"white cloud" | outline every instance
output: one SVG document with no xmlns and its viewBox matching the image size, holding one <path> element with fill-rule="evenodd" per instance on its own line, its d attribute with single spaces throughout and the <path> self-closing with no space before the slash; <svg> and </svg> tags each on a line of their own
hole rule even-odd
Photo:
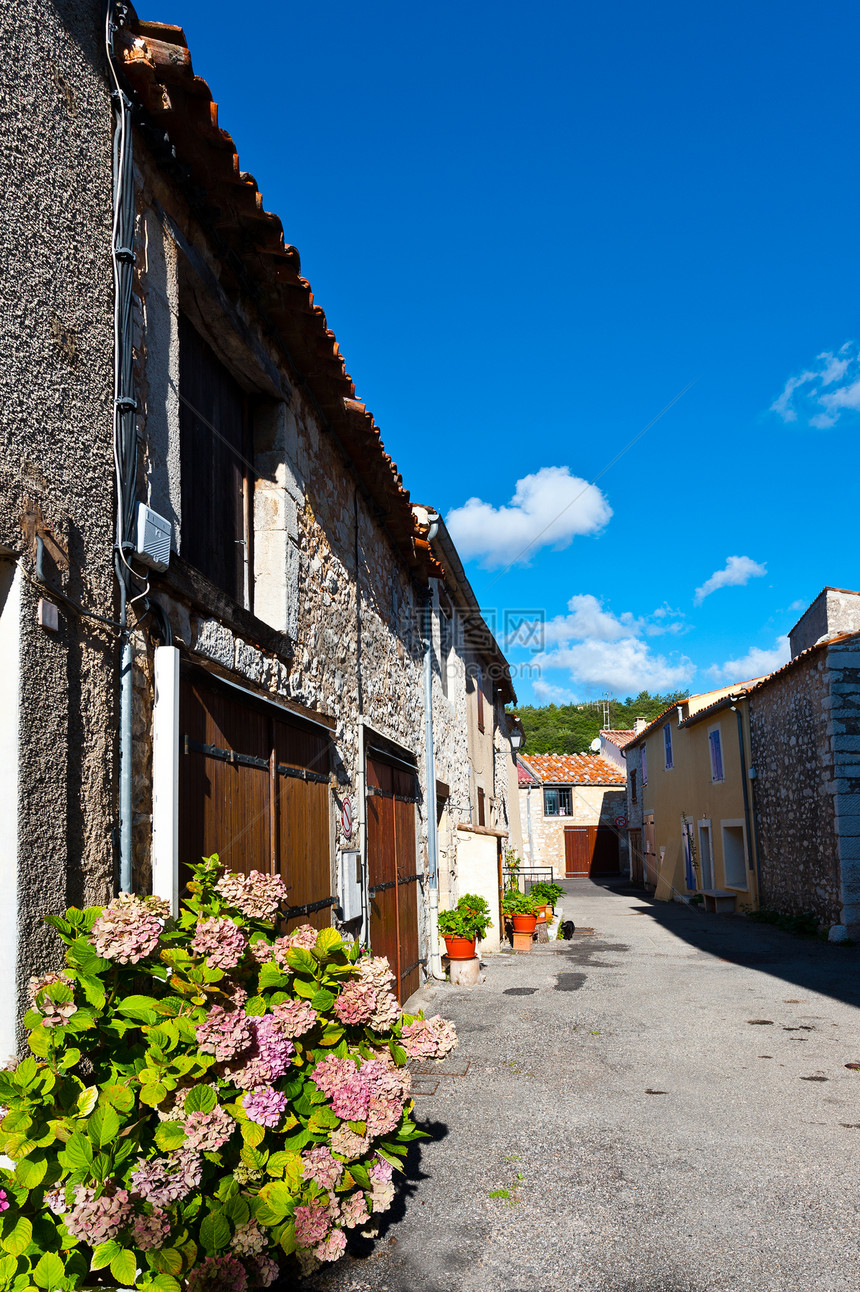
<svg viewBox="0 0 860 1292">
<path fill-rule="evenodd" d="M 461 507 L 453 509 L 446 518 L 446 524 L 463 558 L 480 560 L 488 568 L 515 563 L 527 564 L 540 547 L 567 548 L 575 536 L 598 533 L 614 514 L 601 490 L 583 479 L 571 475 L 569 467 L 544 467 L 517 481 L 515 492 L 509 504 L 497 507 L 476 497 L 471 498 Z"/>
<path fill-rule="evenodd" d="M 616 694 L 635 694 L 642 690 L 658 691 L 685 687 L 694 674 L 694 665 L 684 656 L 668 658 L 664 655 L 654 655 L 646 638 L 654 632 L 673 631 L 679 613 L 664 605 L 648 616 L 638 617 L 630 612 L 615 614 L 605 608 L 593 594 L 577 594 L 569 599 L 567 614 L 553 618 L 542 627 L 544 649 L 531 655 L 529 668 L 538 667 L 543 675 L 534 684 L 535 693 L 543 700 L 557 702 L 593 691 L 609 690 Z M 569 681 L 565 688 L 548 681 L 546 674 L 557 670 L 567 672 Z M 541 639 L 536 631 L 518 637 L 519 645 Z"/>
<path fill-rule="evenodd" d="M 713 665 L 707 671 L 715 680 L 727 682 L 748 680 L 769 674 L 789 661 L 790 655 L 789 641 L 787 636 L 779 636 L 773 649 L 752 648 L 746 655 L 734 660 L 729 660 L 720 665 Z"/>
<path fill-rule="evenodd" d="M 860 349 L 855 342 L 847 342 L 836 352 L 827 351 L 818 355 L 815 367 L 787 380 L 782 392 L 769 408 L 786 422 L 796 422 L 800 420 L 817 429 L 825 430 L 835 425 L 844 412 L 860 412 Z"/>
<path fill-rule="evenodd" d="M 728 586 L 743 586 L 753 577 L 760 577 L 766 575 L 766 566 L 758 563 L 746 556 L 730 556 L 724 568 L 713 573 L 704 584 L 695 590 L 694 604 L 699 605 L 708 596 L 718 589 Z"/>
<path fill-rule="evenodd" d="M 565 704 L 572 703 L 577 697 L 569 690 L 563 687 L 556 686 L 539 678 L 533 682 L 533 690 L 537 699 L 546 703 Z"/>
<path fill-rule="evenodd" d="M 803 610 L 807 607 L 807 602 L 803 599 L 794 600 L 788 607 L 789 612 L 795 612 Z"/>
</svg>

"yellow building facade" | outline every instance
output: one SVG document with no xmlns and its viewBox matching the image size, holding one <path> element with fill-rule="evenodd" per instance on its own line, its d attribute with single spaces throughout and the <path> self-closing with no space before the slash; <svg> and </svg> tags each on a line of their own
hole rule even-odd
<svg viewBox="0 0 860 1292">
<path fill-rule="evenodd" d="M 626 747 L 630 820 L 641 820 L 641 841 L 645 883 L 660 901 L 702 893 L 706 906 L 719 910 L 758 909 L 756 842 L 749 739 L 748 692 L 752 681 L 681 700 L 644 728 Z"/>
</svg>

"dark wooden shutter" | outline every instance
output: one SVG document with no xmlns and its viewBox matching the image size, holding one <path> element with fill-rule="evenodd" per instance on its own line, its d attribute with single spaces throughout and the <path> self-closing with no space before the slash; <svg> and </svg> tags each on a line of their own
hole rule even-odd
<svg viewBox="0 0 860 1292">
<path fill-rule="evenodd" d="M 246 394 L 184 315 L 179 318 L 180 409 L 181 529 L 181 555 L 238 603 L 245 604 L 246 515 Z"/>
<path fill-rule="evenodd" d="M 483 733 L 485 729 L 483 683 L 482 670 L 480 665 L 476 665 L 475 674 L 476 695 L 477 707 L 477 718 L 478 730 Z"/>
<path fill-rule="evenodd" d="M 486 826 L 485 811 L 485 791 L 481 788 L 477 788 L 477 815 L 478 819 L 477 824 L 482 827 Z"/>
<path fill-rule="evenodd" d="M 417 869 L 415 805 L 418 781 L 414 772 L 392 765 L 374 752 L 367 757 L 367 824 L 368 880 L 370 904 L 370 943 L 374 954 L 387 956 L 395 977 L 395 987 L 401 1004 L 420 984 L 420 961 L 418 947 L 418 905 L 419 877 Z"/>
</svg>

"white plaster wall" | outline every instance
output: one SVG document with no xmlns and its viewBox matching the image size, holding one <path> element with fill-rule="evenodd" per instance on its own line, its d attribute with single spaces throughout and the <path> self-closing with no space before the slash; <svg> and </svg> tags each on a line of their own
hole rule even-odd
<svg viewBox="0 0 860 1292">
<path fill-rule="evenodd" d="M 457 855 L 459 890 L 461 896 L 467 893 L 483 897 L 487 902 L 492 913 L 493 922 L 488 931 L 488 936 L 478 944 L 479 954 L 489 954 L 499 950 L 500 938 L 498 907 L 499 901 L 497 847 L 498 842 L 495 836 L 477 834 L 462 830 L 457 830 Z"/>
<path fill-rule="evenodd" d="M 0 1063 L 16 1052 L 18 925 L 18 839 L 20 655 L 21 572 L 11 561 L 0 561 L 0 803 L 3 807 L 0 817 L 0 921 L 5 933 L 0 942 Z"/>
</svg>

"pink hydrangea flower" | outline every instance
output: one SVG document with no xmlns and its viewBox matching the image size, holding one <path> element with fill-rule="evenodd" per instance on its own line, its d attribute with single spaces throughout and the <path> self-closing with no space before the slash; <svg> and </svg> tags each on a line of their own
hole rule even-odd
<svg viewBox="0 0 860 1292">
<path fill-rule="evenodd" d="M 394 1185 L 389 1182 L 372 1181 L 371 1206 L 373 1212 L 383 1212 L 389 1209 L 394 1199 L 395 1191 Z"/>
<path fill-rule="evenodd" d="M 232 872 L 226 873 L 216 884 L 216 889 L 226 901 L 250 918 L 271 921 L 276 916 L 280 907 L 288 904 L 288 892 L 281 878 L 254 870 L 249 875 L 242 875 Z"/>
<path fill-rule="evenodd" d="M 224 1108 L 217 1106 L 210 1112 L 194 1111 L 184 1117 L 182 1124 L 187 1138 L 183 1148 L 195 1152 L 216 1151 L 228 1141 L 236 1126 L 236 1122 Z"/>
<path fill-rule="evenodd" d="M 253 1286 L 265 1288 L 271 1286 L 276 1280 L 281 1272 L 278 1265 L 268 1254 L 260 1253 L 249 1260 L 249 1277 Z"/>
<path fill-rule="evenodd" d="M 418 1059 L 443 1058 L 457 1046 L 458 1040 L 454 1024 L 438 1015 L 426 1019 L 418 1019 L 403 1028 L 400 1041 L 409 1058 Z"/>
<path fill-rule="evenodd" d="M 70 1017 L 78 1009 L 74 999 L 67 1001 L 57 1001 L 52 999 L 50 994 L 45 989 L 60 983 L 67 987 L 72 987 L 72 979 L 63 971 L 54 971 L 30 979 L 28 986 L 29 999 L 32 1007 L 42 1014 L 43 1025 L 47 1027 L 64 1026 Z"/>
<path fill-rule="evenodd" d="M 151 1214 L 135 1216 L 132 1229 L 134 1243 L 142 1251 L 156 1250 L 161 1248 L 169 1235 L 171 1230 L 171 1222 L 166 1212 L 159 1208 L 154 1208 Z"/>
<path fill-rule="evenodd" d="M 346 1237 L 341 1229 L 333 1229 L 323 1243 L 314 1247 L 313 1252 L 317 1259 L 321 1261 L 333 1262 L 341 1258 L 346 1246 Z"/>
<path fill-rule="evenodd" d="M 363 1121 L 367 1115 L 370 1099 L 370 1091 L 366 1084 L 357 1073 L 353 1078 L 346 1080 L 332 1092 L 330 1098 L 333 1112 L 344 1121 Z"/>
<path fill-rule="evenodd" d="M 77 1184 L 74 1191 L 75 1205 L 65 1216 L 65 1225 L 72 1236 L 94 1247 L 113 1238 L 130 1223 L 134 1210 L 127 1190 L 118 1188 L 110 1181 L 106 1181 L 103 1194 L 97 1198 L 95 1188 Z"/>
<path fill-rule="evenodd" d="M 232 1254 L 228 1253 L 217 1256 L 206 1257 L 190 1271 L 187 1281 L 187 1292 L 246 1292 L 248 1285 L 248 1277 L 244 1265 Z"/>
<path fill-rule="evenodd" d="M 66 1199 L 64 1187 L 58 1185 L 53 1189 L 46 1192 L 43 1196 L 44 1205 L 55 1215 L 64 1215 L 69 1209 Z"/>
<path fill-rule="evenodd" d="M 312 1247 L 321 1242 L 327 1237 L 330 1226 L 328 1210 L 324 1204 L 317 1202 L 308 1205 L 296 1206 L 294 1215 L 296 1240 L 301 1247 Z"/>
<path fill-rule="evenodd" d="M 6 1191 L 0 1188 L 0 1213 L 8 1209 L 10 1205 Z"/>
<path fill-rule="evenodd" d="M 230 969 L 236 967 L 243 957 L 248 945 L 248 939 L 230 918 L 212 918 L 198 921 L 193 939 L 190 945 L 195 954 L 206 957 L 209 964 L 215 968 Z"/>
<path fill-rule="evenodd" d="M 331 1192 L 335 1189 L 343 1174 L 343 1164 L 333 1157 L 329 1149 L 322 1145 L 318 1145 L 306 1150 L 302 1153 L 303 1173 L 305 1178 L 316 1183 L 321 1187 Z"/>
<path fill-rule="evenodd" d="M 387 1183 L 392 1180 L 393 1172 L 393 1165 L 385 1159 L 377 1155 L 375 1160 L 370 1168 L 369 1172 L 371 1179 L 383 1183 Z"/>
<path fill-rule="evenodd" d="M 104 958 L 122 963 L 136 963 L 153 954 L 157 947 L 164 921 L 170 913 L 168 903 L 156 897 L 142 898 L 123 892 L 110 903 L 96 920 L 89 935 L 96 952 Z"/>
<path fill-rule="evenodd" d="M 284 1034 L 289 1037 L 296 1037 L 302 1035 L 313 1028 L 317 1021 L 317 1013 L 311 1007 L 306 1000 L 296 999 L 291 999 L 273 1007 L 272 1013 L 277 1020 Z"/>
<path fill-rule="evenodd" d="M 250 1047 L 254 1040 L 251 1022 L 241 1010 L 226 1011 L 223 1007 L 216 1005 L 210 1007 L 206 1017 L 196 1028 L 197 1041 L 202 1052 L 214 1055 L 219 1061 L 224 1062 L 235 1058 Z"/>
<path fill-rule="evenodd" d="M 276 939 L 272 947 L 272 952 L 282 971 L 291 972 L 286 958 L 289 951 L 297 948 L 311 950 L 316 946 L 318 931 L 309 924 L 303 924 L 289 934 Z"/>
<path fill-rule="evenodd" d="M 334 1012 L 343 1024 L 354 1025 L 368 1023 L 377 1008 L 377 992 L 372 984 L 358 980 L 350 980 L 343 987 L 334 1005 Z"/>
<path fill-rule="evenodd" d="M 355 1160 L 364 1156 L 369 1148 L 369 1139 L 365 1136 L 360 1136 L 344 1125 L 333 1130 L 330 1139 L 331 1150 L 349 1161 Z"/>
<path fill-rule="evenodd" d="M 358 1191 L 340 1200 L 340 1207 L 342 1223 L 345 1228 L 355 1228 L 364 1224 L 370 1219 L 370 1212 L 364 1192 Z"/>
<path fill-rule="evenodd" d="M 324 1094 L 329 1095 L 339 1086 L 348 1080 L 354 1077 L 357 1071 L 356 1062 L 352 1059 L 342 1059 L 330 1054 L 318 1064 L 311 1075 L 313 1081 Z"/>
<path fill-rule="evenodd" d="M 272 1128 L 276 1127 L 280 1121 L 287 1106 L 287 1097 L 269 1086 L 247 1091 L 243 1098 L 243 1107 L 249 1118 L 257 1124 Z"/>
<path fill-rule="evenodd" d="M 165 1207 L 185 1197 L 200 1185 L 202 1178 L 202 1159 L 198 1154 L 185 1150 L 184 1146 L 166 1157 L 156 1158 L 149 1162 L 140 1159 L 131 1177 L 131 1185 L 144 1199 L 159 1207 Z"/>
<path fill-rule="evenodd" d="M 290 1067 L 295 1050 L 293 1042 L 285 1033 L 274 1013 L 250 1019 L 254 1040 L 253 1048 L 243 1056 L 243 1062 L 238 1066 L 231 1066 L 226 1071 L 231 1080 L 241 1089 L 249 1090 L 268 1085 L 283 1076 Z"/>
<path fill-rule="evenodd" d="M 241 1256 L 257 1256 L 264 1252 L 269 1243 L 269 1236 L 262 1230 L 254 1219 L 251 1219 L 244 1224 L 237 1227 L 230 1245 L 232 1249 Z"/>
</svg>

